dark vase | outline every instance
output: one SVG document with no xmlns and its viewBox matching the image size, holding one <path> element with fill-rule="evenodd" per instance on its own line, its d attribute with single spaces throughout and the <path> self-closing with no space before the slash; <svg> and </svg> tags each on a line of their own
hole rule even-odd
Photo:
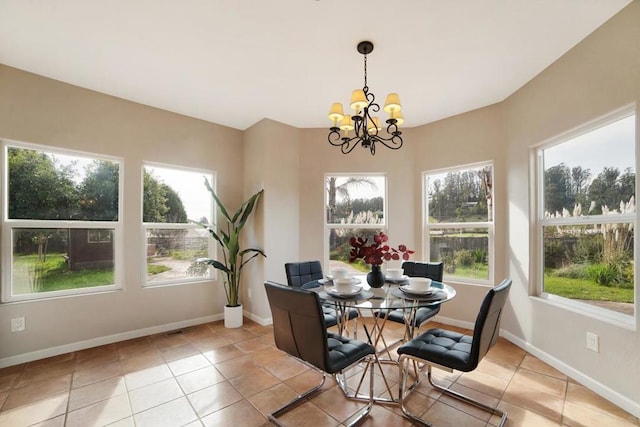
<svg viewBox="0 0 640 427">
<path fill-rule="evenodd" d="M 367 283 L 373 288 L 381 288 L 384 284 L 385 280 L 385 276 L 381 270 L 381 265 L 372 265 L 371 270 L 367 275 Z"/>
</svg>

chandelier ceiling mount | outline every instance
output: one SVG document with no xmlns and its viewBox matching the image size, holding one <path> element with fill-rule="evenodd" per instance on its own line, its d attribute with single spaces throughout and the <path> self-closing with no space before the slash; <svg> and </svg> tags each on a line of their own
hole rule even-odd
<svg viewBox="0 0 640 427">
<path fill-rule="evenodd" d="M 342 153 L 347 154 L 353 151 L 355 147 L 359 145 L 370 150 L 371 154 L 375 155 L 376 147 L 378 143 L 395 150 L 402 147 L 403 142 L 399 128 L 404 122 L 398 93 L 391 93 L 387 96 L 383 111 L 390 115 L 386 122 L 386 129 L 384 134 L 378 117 L 374 115 L 380 111 L 380 105 L 376 103 L 374 94 L 370 92 L 367 83 L 367 55 L 373 51 L 374 47 L 373 43 L 369 41 L 361 41 L 357 46 L 358 52 L 364 56 L 364 84 L 362 89 L 357 89 L 352 92 L 350 107 L 354 110 L 354 115 L 345 115 L 342 104 L 338 103 L 332 104 L 328 117 L 333 123 L 329 130 L 328 139 L 331 145 L 341 147 Z"/>
</svg>

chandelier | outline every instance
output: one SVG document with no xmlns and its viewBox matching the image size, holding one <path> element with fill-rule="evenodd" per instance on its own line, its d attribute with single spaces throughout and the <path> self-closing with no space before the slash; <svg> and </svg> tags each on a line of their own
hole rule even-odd
<svg viewBox="0 0 640 427">
<path fill-rule="evenodd" d="M 373 115 L 380 111 L 380 106 L 376 103 L 374 94 L 370 92 L 367 83 L 367 55 L 373 51 L 374 45 L 369 41 L 362 41 L 357 46 L 358 52 L 364 55 L 364 85 L 362 89 L 357 89 L 352 92 L 350 107 L 355 111 L 353 115 L 344 115 L 342 103 L 333 103 L 328 116 L 333 124 L 328 135 L 328 141 L 334 146 L 340 146 L 343 154 L 348 154 L 358 145 L 369 149 L 372 155 L 376 154 L 376 142 L 395 150 L 403 146 L 403 142 L 399 128 L 404 122 L 401 112 L 401 104 L 397 93 L 390 93 L 387 97 L 383 110 L 390 115 L 386 122 L 386 133 L 383 133 L 379 118 Z"/>
</svg>

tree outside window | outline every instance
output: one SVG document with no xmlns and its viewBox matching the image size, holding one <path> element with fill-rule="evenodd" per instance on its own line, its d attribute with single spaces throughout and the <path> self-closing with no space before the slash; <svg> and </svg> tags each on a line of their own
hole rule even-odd
<svg viewBox="0 0 640 427">
<path fill-rule="evenodd" d="M 145 280 L 147 285 L 154 285 L 199 280 L 210 277 L 210 269 L 195 263 L 196 258 L 211 257 L 213 249 L 207 230 L 195 223 L 208 223 L 212 217 L 213 208 L 210 196 L 204 183 L 205 177 L 213 183 L 213 175 L 209 172 L 196 171 L 182 168 L 160 165 L 148 164 L 143 167 L 143 218 L 146 241 L 145 253 L 146 257 L 146 273 Z"/>
<path fill-rule="evenodd" d="M 481 164 L 440 171 L 428 172 L 424 174 L 425 184 L 426 213 L 424 223 L 424 232 L 427 256 L 432 262 L 443 262 L 445 277 L 456 280 L 483 283 L 489 283 L 492 279 L 491 265 L 493 245 L 493 167 L 489 164 Z"/>
<path fill-rule="evenodd" d="M 636 217 L 635 114 L 605 120 L 603 124 L 574 132 L 572 136 L 538 149 L 539 184 L 542 188 L 539 209 L 539 231 L 542 259 L 542 289 L 544 293 L 574 300 L 628 315 L 633 315 L 635 273 L 634 262 L 634 246 Z"/>
<path fill-rule="evenodd" d="M 350 238 L 356 236 L 372 239 L 373 235 L 386 230 L 385 218 L 386 206 L 386 176 L 377 174 L 366 175 L 353 174 L 349 175 L 325 175 L 326 195 L 326 201 L 325 205 L 326 217 L 325 227 L 327 231 L 328 241 L 326 246 L 328 251 L 325 264 L 332 268 L 339 266 L 355 269 L 359 272 L 368 271 L 368 267 L 362 263 L 349 263 Z"/>
<path fill-rule="evenodd" d="M 5 162 L 3 166 L 8 178 L 7 192 L 3 201 L 8 216 L 3 219 L 3 239 L 10 239 L 11 252 L 4 254 L 4 265 L 11 266 L 4 271 L 2 300 L 9 301 L 109 289 L 116 287 L 116 251 L 119 233 L 119 214 L 120 162 L 112 159 L 74 155 L 28 145 L 6 143 L 5 148 Z"/>
</svg>

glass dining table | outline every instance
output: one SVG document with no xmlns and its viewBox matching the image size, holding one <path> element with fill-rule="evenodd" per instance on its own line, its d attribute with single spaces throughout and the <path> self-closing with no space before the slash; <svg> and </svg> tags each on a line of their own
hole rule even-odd
<svg viewBox="0 0 640 427">
<path fill-rule="evenodd" d="M 348 324 L 350 309 L 356 309 L 360 318 L 372 318 L 372 323 L 368 325 L 363 321 L 363 327 L 369 343 L 377 349 L 374 362 L 380 370 L 380 375 L 384 381 L 386 392 L 375 396 L 374 400 L 381 402 L 398 402 L 398 398 L 393 391 L 382 364 L 394 364 L 398 366 L 397 358 L 391 354 L 392 347 L 388 346 L 383 334 L 390 311 L 398 309 L 402 310 L 406 331 L 404 335 L 406 339 L 412 339 L 416 329 L 413 325 L 413 319 L 418 308 L 442 304 L 452 299 L 457 295 L 454 288 L 444 283 L 433 281 L 428 292 L 412 293 L 406 290 L 405 286 L 408 282 L 407 278 L 395 280 L 387 280 L 381 288 L 372 288 L 367 284 L 365 275 L 353 276 L 359 282 L 356 290 L 345 294 L 339 294 L 334 287 L 330 279 L 318 281 L 321 286 L 314 288 L 324 302 L 332 303 L 338 316 L 338 334 L 349 335 Z M 366 373 L 366 368 L 357 386 L 350 387 L 355 391 L 349 393 L 345 377 L 340 385 L 348 397 L 354 398 L 369 399 L 368 395 L 359 393 Z"/>
</svg>

